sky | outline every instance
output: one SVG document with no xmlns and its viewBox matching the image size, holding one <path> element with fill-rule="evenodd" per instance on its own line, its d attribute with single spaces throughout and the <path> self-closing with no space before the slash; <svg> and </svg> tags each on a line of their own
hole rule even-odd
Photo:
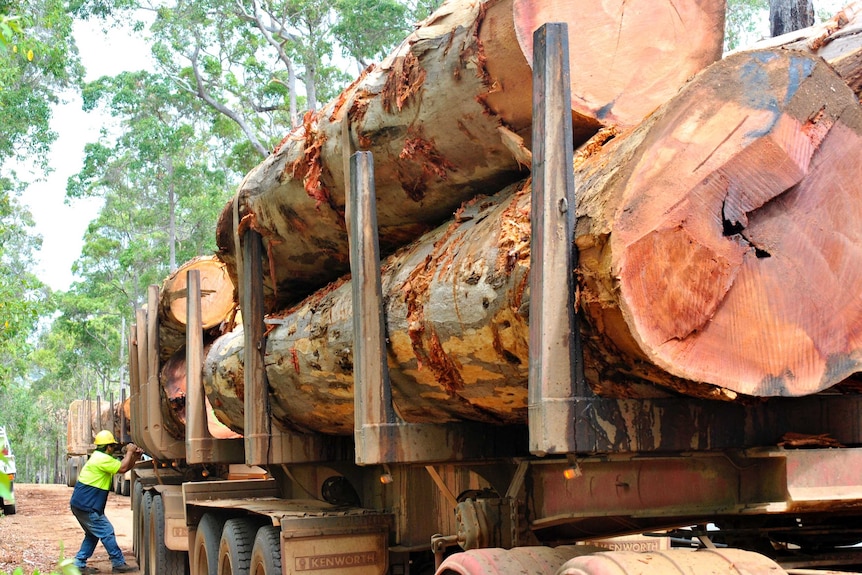
<svg viewBox="0 0 862 575">
<path fill-rule="evenodd" d="M 74 280 L 70 267 L 80 254 L 83 236 L 87 226 L 98 215 L 99 203 L 93 200 L 75 200 L 71 206 L 64 203 L 67 179 L 81 170 L 84 145 L 97 139 L 102 119 L 95 115 L 82 112 L 80 98 L 69 97 L 67 102 L 57 108 L 51 126 L 60 135 L 52 150 L 51 161 L 54 171 L 45 181 L 32 184 L 22 198 L 23 203 L 28 204 L 35 220 L 35 231 L 44 238 L 36 270 L 37 276 L 54 290 L 67 290 Z M 87 71 L 87 81 L 106 75 L 114 75 L 127 70 L 152 69 L 149 48 L 139 35 L 129 30 L 113 29 L 106 37 L 97 25 L 79 22 L 75 26 L 75 35 L 82 61 Z M 833 14 L 842 6 L 849 4 L 851 0 L 814 0 L 815 10 L 826 10 Z M 764 22 L 765 30 L 764 34 L 768 34 L 768 22 Z"/>
<path fill-rule="evenodd" d="M 67 179 L 81 170 L 85 143 L 97 141 L 103 119 L 93 113 L 85 113 L 81 108 L 82 102 L 77 96 L 66 95 L 67 102 L 55 108 L 52 126 L 59 136 L 52 149 L 51 164 L 54 170 L 46 180 L 32 184 L 22 196 L 22 202 L 28 205 L 35 221 L 35 231 L 44 239 L 36 268 L 36 275 L 54 290 L 67 290 L 74 279 L 71 267 L 80 254 L 83 236 L 89 223 L 97 216 L 100 204 L 97 200 L 76 200 L 70 205 L 64 204 Z M 129 30 L 113 30 L 106 36 L 97 25 L 77 21 L 74 31 L 81 58 L 87 71 L 86 80 L 91 81 L 106 75 L 115 76 L 123 71 L 152 68 L 148 46 L 139 36 Z"/>
</svg>

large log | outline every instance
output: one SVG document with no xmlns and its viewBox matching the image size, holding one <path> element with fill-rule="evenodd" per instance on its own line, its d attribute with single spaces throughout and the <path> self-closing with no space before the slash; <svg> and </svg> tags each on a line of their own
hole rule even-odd
<svg viewBox="0 0 862 575">
<path fill-rule="evenodd" d="M 857 223 L 862 217 L 862 110 L 850 88 L 821 60 L 801 53 L 778 50 L 736 54 L 707 69 L 637 128 L 611 138 L 611 130 L 579 151 L 576 164 L 578 202 L 576 240 L 580 250 L 578 305 L 584 317 L 585 373 L 595 392 L 616 397 L 655 397 L 674 392 L 709 398 L 812 394 L 837 384 L 862 366 L 862 234 Z M 390 375 L 397 412 L 407 421 L 473 420 L 500 423 L 524 422 L 527 407 L 529 218 L 529 186 L 524 183 L 492 197 L 472 200 L 449 223 L 386 259 L 383 278 Z M 343 279 L 268 321 L 275 326 L 268 335 L 265 361 L 273 400 L 272 415 L 281 426 L 337 434 L 353 432 L 352 314 L 350 285 Z M 242 427 L 242 332 L 238 330 L 217 340 L 205 359 L 205 385 L 212 404 L 224 422 L 239 432 Z"/>
<path fill-rule="evenodd" d="M 228 326 L 225 331 L 231 330 L 236 308 L 233 296 L 234 287 L 223 262 L 212 256 L 201 256 L 184 263 L 164 281 L 160 291 L 158 315 L 159 329 L 159 354 L 162 361 L 168 360 L 172 355 L 185 346 L 187 325 L 187 273 L 191 270 L 199 270 L 202 295 L 201 308 L 202 329 L 210 339 L 221 334 L 224 325 Z"/>
<path fill-rule="evenodd" d="M 675 92 L 692 75 L 720 57 L 723 36 L 724 0 L 657 2 L 650 0 L 598 2 L 591 0 L 545 1 L 533 0 L 451 0 L 425 21 L 382 64 L 371 67 L 335 100 L 316 113 L 306 115 L 303 126 L 289 134 L 266 160 L 249 173 L 222 213 L 217 230 L 219 257 L 225 261 L 236 284 L 238 231 L 250 226 L 263 234 L 266 249 L 265 278 L 266 310 L 277 310 L 294 303 L 348 271 L 344 161 L 357 148 L 374 153 L 381 251 L 387 254 L 451 217 L 454 210 L 465 200 L 523 178 L 529 162 L 531 33 L 546 20 L 568 22 L 573 69 L 572 83 L 575 135 L 582 142 L 603 125 L 633 126 Z"/>
<path fill-rule="evenodd" d="M 582 305 L 590 317 L 592 349 L 618 349 L 607 357 L 605 380 L 640 364 L 654 365 L 687 380 L 704 381 L 734 393 L 756 396 L 799 396 L 827 389 L 859 369 L 862 358 L 862 237 L 858 223 L 862 217 L 862 109 L 850 88 L 820 59 L 786 49 L 737 54 L 710 68 L 630 134 L 613 139 L 592 157 L 584 158 L 576 174 L 585 195 L 579 203 L 577 242 L 581 252 Z"/>
</svg>

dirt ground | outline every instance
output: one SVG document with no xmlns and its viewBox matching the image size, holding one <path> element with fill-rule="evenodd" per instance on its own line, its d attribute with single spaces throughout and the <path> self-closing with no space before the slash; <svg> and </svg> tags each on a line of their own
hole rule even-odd
<svg viewBox="0 0 862 575">
<path fill-rule="evenodd" d="M 56 570 L 62 549 L 66 557 L 74 557 L 83 538 L 83 531 L 67 506 L 73 489 L 64 485 L 34 484 L 16 484 L 15 489 L 17 514 L 9 516 L 0 516 L 0 573 L 10 573 L 19 566 L 28 575 L 38 569 L 44 575 Z M 133 521 L 129 498 L 117 495 L 113 492 L 109 494 L 106 514 L 114 526 L 118 542 L 130 565 L 137 565 L 132 553 Z M 100 573 L 111 573 L 111 561 L 100 542 L 88 565 L 98 568 Z"/>
</svg>

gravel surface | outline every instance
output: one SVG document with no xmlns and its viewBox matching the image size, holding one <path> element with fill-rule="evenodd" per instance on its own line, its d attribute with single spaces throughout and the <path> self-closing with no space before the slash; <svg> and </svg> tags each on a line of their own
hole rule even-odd
<svg viewBox="0 0 862 575">
<path fill-rule="evenodd" d="M 63 548 L 66 557 L 73 557 L 77 551 L 83 538 L 83 531 L 72 514 L 68 504 L 73 489 L 64 485 L 34 484 L 15 484 L 17 514 L 9 516 L 0 516 L 0 573 L 10 573 L 19 566 L 28 575 L 38 570 L 44 575 L 56 569 Z M 130 565 L 137 565 L 132 552 L 133 524 L 129 498 L 117 495 L 112 492 L 109 496 L 106 514 L 114 526 L 118 542 Z M 111 574 L 111 562 L 100 542 L 88 565 L 98 568 L 100 573 Z"/>
</svg>

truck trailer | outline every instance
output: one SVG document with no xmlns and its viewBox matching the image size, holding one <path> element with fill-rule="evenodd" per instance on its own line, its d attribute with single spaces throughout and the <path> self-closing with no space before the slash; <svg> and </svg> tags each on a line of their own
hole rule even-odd
<svg viewBox="0 0 862 575">
<path fill-rule="evenodd" d="M 830 176 L 829 194 L 847 199 L 842 209 L 851 218 L 862 201 L 859 173 L 862 109 L 848 84 L 813 55 L 776 50 L 737 55 L 706 69 L 632 131 L 597 126 L 588 140 L 579 140 L 572 114 L 567 25 L 533 22 L 531 132 L 518 157 L 530 165 L 529 175 L 505 169 L 486 179 L 493 192 L 464 199 L 450 220 L 393 231 L 387 219 L 400 209 L 376 185 L 393 175 L 367 141 L 398 130 L 367 133 L 342 123 L 340 178 L 291 164 L 278 166 L 279 150 L 249 175 L 222 215 L 219 256 L 236 291 L 235 309 L 220 323 L 201 318 L 216 290 L 198 262 L 180 273 L 180 285 L 151 286 L 129 336 L 131 438 L 152 458 L 133 469 L 134 548 L 144 573 L 346 575 L 684 573 L 781 573 L 808 566 L 862 564 L 854 546 L 862 541 L 862 396 L 855 391 L 860 348 L 855 347 L 860 292 L 842 293 L 852 303 L 841 321 L 829 322 L 829 341 L 804 336 L 791 319 L 716 333 L 724 314 L 782 299 L 734 285 L 757 286 L 750 270 L 794 260 L 807 246 L 786 250 L 782 238 L 803 233 L 790 220 L 766 242 L 758 227 L 796 197 L 820 197 L 813 183 L 843 151 L 854 157 L 851 177 Z M 309 269 L 283 242 L 262 195 L 296 177 L 316 209 L 341 213 L 348 254 L 309 232 L 297 209 L 280 211 L 333 269 Z M 674 223 L 624 241 L 646 218 L 640 208 L 671 196 L 648 193 L 690 177 L 698 200 L 709 195 L 718 181 L 726 198 L 703 224 L 690 196 L 659 210 Z M 718 85 L 726 88 L 738 120 L 712 123 L 701 107 Z M 697 325 L 688 299 L 714 289 L 723 297 Z M 659 288 L 686 249 L 686 293 Z M 647 533 L 640 550 L 607 550 L 607 538 Z M 800 353 L 822 353 L 826 360 L 804 359 L 776 370 L 780 352 L 793 346 Z M 795 308 L 827 310 L 815 285 L 833 281 L 824 273 Z M 171 341 L 185 324 L 185 342 L 167 347 L 159 332 L 171 312 Z M 701 251 L 706 223 L 717 226 L 718 249 Z M 851 236 L 837 217 L 814 234 Z M 342 102 L 319 113 L 320 120 L 362 108 Z M 671 163 L 688 170 L 677 178 L 648 178 Z M 690 160 L 686 155 L 713 131 L 716 145 Z M 654 144 L 669 133 L 676 140 L 677 157 Z M 312 142 L 309 121 L 291 140 Z M 650 550 L 657 537 L 676 542 L 675 548 Z M 621 192 L 624 182 L 647 190 L 637 197 Z M 299 157 L 317 167 L 318 145 Z M 759 178 L 755 169 L 776 168 L 781 177 Z M 703 345 L 731 344 L 728 351 L 702 352 Z M 446 164 L 426 150 L 421 161 Z M 816 215 L 820 200 L 798 210 Z M 336 267 L 349 261 L 349 274 L 338 277 Z M 615 201 L 614 219 L 599 217 Z M 779 197 L 754 206 L 753 196 Z M 684 122 L 706 119 L 698 131 Z M 753 98 L 773 90 L 780 98 Z M 332 191 L 343 184 L 342 201 Z"/>
</svg>

